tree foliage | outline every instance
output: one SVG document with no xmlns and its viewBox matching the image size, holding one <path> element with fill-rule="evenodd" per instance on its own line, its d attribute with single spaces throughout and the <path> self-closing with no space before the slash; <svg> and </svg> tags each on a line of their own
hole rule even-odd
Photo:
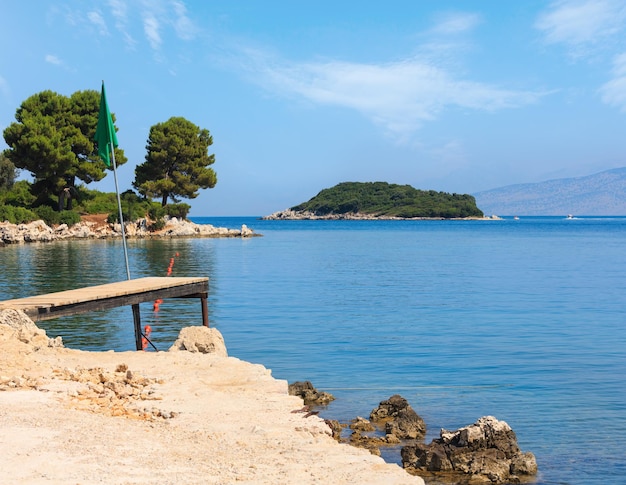
<svg viewBox="0 0 626 485">
<path fill-rule="evenodd" d="M 8 158 L 4 153 L 0 153 L 0 191 L 4 191 L 10 189 L 13 185 L 17 176 L 17 170 L 15 166 Z"/>
<path fill-rule="evenodd" d="M 36 94 L 26 99 L 16 111 L 16 121 L 4 129 L 4 138 L 9 147 L 4 153 L 17 168 L 28 170 L 35 179 L 31 187 L 32 192 L 37 198 L 36 205 L 51 204 L 51 198 L 57 198 L 60 211 L 64 196 L 71 195 L 76 187 L 77 179 L 87 184 L 104 178 L 106 166 L 98 156 L 93 139 L 98 120 L 100 93 L 94 90 L 79 91 L 67 97 L 48 90 Z M 116 163 L 121 165 L 127 161 L 122 150 L 115 149 Z"/>
<path fill-rule="evenodd" d="M 201 128 L 181 117 L 172 117 L 166 122 L 157 124 L 151 127 L 148 141 L 146 158 L 144 163 L 136 167 L 133 185 L 143 196 L 150 198 L 160 198 L 163 206 L 167 204 L 168 198 L 177 203 L 182 198 L 197 198 L 199 189 L 213 188 L 218 180 L 211 166 L 215 160 L 214 154 L 208 155 L 208 149 L 213 142 L 209 131 Z"/>
<path fill-rule="evenodd" d="M 290 208 L 295 211 L 309 211 L 319 216 L 334 214 L 358 213 L 379 216 L 407 218 L 449 218 L 482 217 L 483 213 L 477 208 L 475 199 L 472 195 L 419 190 L 407 185 L 399 185 L 382 182 L 370 182 L 366 183 L 352 182 L 345 182 L 324 190 L 307 202 L 298 205 Z"/>
</svg>

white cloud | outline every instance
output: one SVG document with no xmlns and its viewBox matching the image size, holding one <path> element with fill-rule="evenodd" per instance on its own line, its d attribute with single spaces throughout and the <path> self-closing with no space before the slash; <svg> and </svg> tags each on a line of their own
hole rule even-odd
<svg viewBox="0 0 626 485">
<path fill-rule="evenodd" d="M 96 26 L 101 36 L 102 35 L 108 35 L 108 30 L 105 21 L 100 12 L 95 11 L 87 12 L 87 17 L 90 22 L 95 26 Z"/>
<path fill-rule="evenodd" d="M 625 52 L 615 57 L 612 72 L 613 76 L 611 80 L 604 84 L 599 91 L 604 102 L 612 106 L 618 107 L 621 111 L 626 112 L 626 52 Z"/>
<path fill-rule="evenodd" d="M 158 50 L 162 42 L 159 30 L 160 30 L 160 24 L 158 20 L 151 14 L 146 14 L 143 19 L 144 32 L 147 38 L 150 45 L 154 50 Z"/>
<path fill-rule="evenodd" d="M 436 34 L 450 35 L 463 33 L 471 31 L 480 23 L 481 19 L 479 15 L 470 13 L 447 13 L 438 19 L 438 23 L 429 32 Z"/>
<path fill-rule="evenodd" d="M 115 27 L 122 35 L 126 44 L 129 48 L 135 48 L 136 42 L 128 30 L 128 12 L 126 3 L 122 0 L 109 0 L 108 3 L 115 21 Z"/>
<path fill-rule="evenodd" d="M 152 49 L 159 50 L 163 42 L 163 33 L 167 28 L 172 27 L 177 37 L 183 40 L 192 40 L 197 34 L 199 30 L 188 16 L 186 7 L 182 0 L 154 1 L 143 0 L 143 24 L 144 32 Z"/>
<path fill-rule="evenodd" d="M 550 44 L 566 44 L 570 49 L 570 54 L 576 57 L 589 54 L 591 47 L 599 45 L 611 37 L 624 32 L 623 31 L 626 20 L 626 2 L 622 0 L 560 0 L 553 3 L 547 11 L 540 16 L 536 22 L 535 27 L 544 33 L 545 41 Z"/>
<path fill-rule="evenodd" d="M 256 68 L 253 68 L 255 81 L 263 83 L 265 87 L 277 93 L 296 95 L 316 103 L 346 107 L 358 111 L 397 138 L 404 141 L 425 122 L 435 119 L 444 109 L 458 107 L 467 109 L 492 111 L 508 108 L 514 108 L 532 103 L 545 94 L 536 92 L 508 90 L 489 84 L 454 78 L 452 74 L 441 68 L 417 59 L 409 59 L 399 62 L 383 64 L 363 64 L 344 62 L 309 63 L 286 65 L 273 65 L 261 56 L 256 58 Z"/>
<path fill-rule="evenodd" d="M 186 14 L 187 13 L 186 8 L 182 1 L 175 0 L 171 3 L 175 13 L 174 27 L 178 37 L 184 40 L 190 40 L 194 38 L 197 30 L 194 24 Z"/>
<path fill-rule="evenodd" d="M 45 56 L 45 62 L 47 62 L 47 63 L 59 66 L 63 65 L 63 61 L 58 58 L 58 57 L 54 55 L 49 54 Z"/>
</svg>

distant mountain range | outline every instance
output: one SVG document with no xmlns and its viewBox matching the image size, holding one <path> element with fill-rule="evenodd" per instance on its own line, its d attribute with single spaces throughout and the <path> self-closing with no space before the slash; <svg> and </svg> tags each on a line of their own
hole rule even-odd
<svg viewBox="0 0 626 485">
<path fill-rule="evenodd" d="M 626 166 L 583 177 L 557 179 L 536 183 L 510 185 L 473 194 L 476 200 L 477 206 L 487 215 L 597 215 L 626 215 Z"/>
</svg>

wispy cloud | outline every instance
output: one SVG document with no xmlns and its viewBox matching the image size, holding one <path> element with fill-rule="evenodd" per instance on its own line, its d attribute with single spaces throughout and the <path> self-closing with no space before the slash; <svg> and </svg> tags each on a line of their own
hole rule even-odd
<svg viewBox="0 0 626 485">
<path fill-rule="evenodd" d="M 626 22 L 626 2 L 622 0 L 560 0 L 552 3 L 548 9 L 538 17 L 535 27 L 542 32 L 546 43 L 551 44 L 563 44 L 567 46 L 572 57 L 579 57 L 589 55 L 598 47 L 617 34 L 622 33 Z"/>
<path fill-rule="evenodd" d="M 124 41 L 128 48 L 133 49 L 136 45 L 136 41 L 129 32 L 128 25 L 128 11 L 127 4 L 122 0 L 109 0 L 108 3 L 112 14 L 115 20 L 115 29 L 122 34 Z"/>
<path fill-rule="evenodd" d="M 148 13 L 149 14 L 144 15 L 143 22 L 143 26 L 144 32 L 149 43 L 152 49 L 157 50 L 160 48 L 162 42 L 160 34 L 160 24 L 158 20 L 153 15 Z"/>
<path fill-rule="evenodd" d="M 529 90 L 510 89 L 490 83 L 472 80 L 465 75 L 459 75 L 454 67 L 471 42 L 467 37 L 483 20 L 478 14 L 457 12 L 442 14 L 435 18 L 434 26 L 423 33 L 426 42 L 416 47 L 417 55 L 396 61 L 383 63 L 361 63 L 331 60 L 315 62 L 289 62 L 260 49 L 250 48 L 241 50 L 234 56 L 239 62 L 238 67 L 248 72 L 250 79 L 276 95 L 290 96 L 318 104 L 339 106 L 354 110 L 383 128 L 385 132 L 400 142 L 408 142 L 423 124 L 435 120 L 449 109 L 462 109 L 480 111 L 495 111 L 525 106 L 535 102 L 549 93 Z M 462 43 L 458 35 L 464 35 Z"/>
<path fill-rule="evenodd" d="M 428 32 L 432 34 L 449 35 L 461 34 L 469 32 L 475 28 L 481 21 L 481 17 L 474 13 L 458 13 L 448 13 L 440 15 L 436 20 L 436 25 Z"/>
<path fill-rule="evenodd" d="M 609 74 L 610 79 L 597 90 L 603 102 L 626 112 L 626 53 L 614 53 L 618 49 L 623 49 L 623 40 L 626 35 L 626 0 L 560 0 L 551 4 L 550 8 L 539 17 L 535 26 L 544 33 L 545 41 L 550 44 L 561 44 L 566 46 L 571 57 L 575 59 L 588 58 L 598 63 L 598 53 L 604 53 L 599 59 L 606 59 L 607 54 L 612 55 L 613 62 Z"/>
<path fill-rule="evenodd" d="M 177 38 L 187 41 L 191 40 L 196 37 L 199 30 L 187 14 L 187 9 L 182 0 L 153 1 L 144 1 L 142 15 L 144 33 L 152 49 L 156 51 L 160 49 L 164 42 L 163 38 L 169 29 L 173 28 Z"/>
<path fill-rule="evenodd" d="M 265 58 L 256 50 L 253 71 L 255 80 L 274 92 L 298 96 L 319 104 L 340 106 L 356 110 L 400 140 L 406 140 L 425 122 L 436 119 L 442 111 L 454 107 L 475 110 L 492 111 L 523 106 L 535 102 L 546 93 L 505 89 L 497 86 L 455 77 L 452 73 L 425 61 L 415 58 L 384 64 L 367 64 L 331 61 L 323 63 L 284 63 L 280 65 L 273 60 Z"/>
<path fill-rule="evenodd" d="M 104 19 L 101 13 L 97 11 L 91 11 L 87 13 L 88 20 L 96 27 L 100 35 L 108 35 L 108 30 Z"/>
<path fill-rule="evenodd" d="M 175 0 L 171 3 L 174 11 L 174 27 L 178 37 L 184 40 L 191 40 L 197 35 L 197 28 L 195 25 L 187 15 L 187 10 L 182 1 Z"/>
<path fill-rule="evenodd" d="M 621 111 L 626 112 L 626 52 L 625 52 L 615 57 L 613 64 L 612 74 L 613 76 L 611 80 L 606 83 L 600 88 L 600 92 L 603 102 L 616 107 L 620 109 Z"/>
<path fill-rule="evenodd" d="M 55 55 L 47 54 L 45 57 L 45 62 L 55 65 L 60 66 L 64 65 L 63 61 L 56 56 Z"/>
</svg>

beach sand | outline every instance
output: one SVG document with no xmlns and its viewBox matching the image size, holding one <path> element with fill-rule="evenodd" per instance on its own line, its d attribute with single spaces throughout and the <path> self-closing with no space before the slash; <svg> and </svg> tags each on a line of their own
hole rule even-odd
<svg viewBox="0 0 626 485">
<path fill-rule="evenodd" d="M 336 442 L 322 418 L 302 412 L 302 399 L 288 395 L 287 381 L 274 379 L 268 369 L 230 357 L 181 351 L 171 352 L 89 352 L 45 345 L 42 333 L 30 337 L 7 325 L 0 325 L 0 482 L 11 484 L 236 484 L 424 484 L 421 478 L 410 475 L 397 465 L 388 463 L 364 450 Z"/>
</svg>

